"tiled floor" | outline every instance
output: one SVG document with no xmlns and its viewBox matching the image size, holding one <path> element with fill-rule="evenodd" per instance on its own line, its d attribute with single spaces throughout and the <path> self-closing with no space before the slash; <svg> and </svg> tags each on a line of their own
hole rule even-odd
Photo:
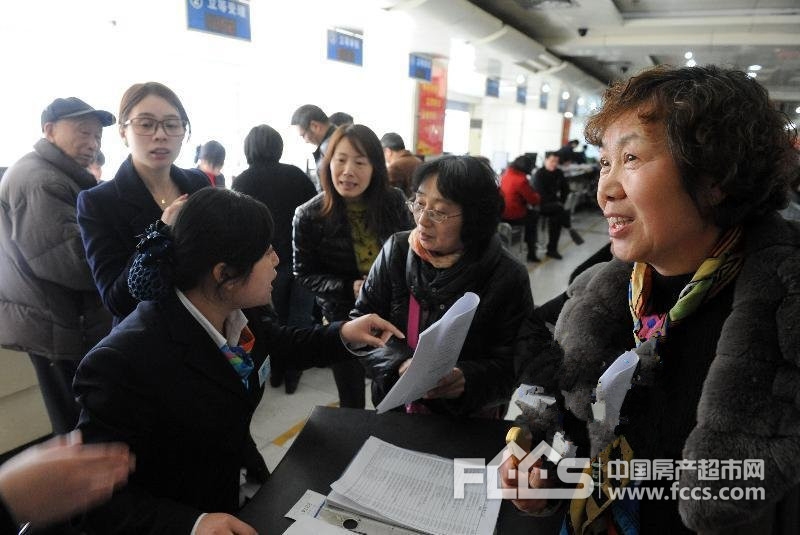
<svg viewBox="0 0 800 535">
<path fill-rule="evenodd" d="M 338 404 L 337 390 L 330 369 L 326 368 L 304 371 L 296 392 L 291 395 L 285 394 L 283 387 L 273 388 L 268 386 L 262 401 L 253 418 L 251 430 L 255 440 L 271 471 L 276 467 L 300 430 L 311 409 L 317 405 L 334 406 Z M 535 303 L 541 304 L 564 291 L 571 271 L 608 242 L 607 224 L 598 211 L 579 211 L 573 217 L 573 227 L 585 238 L 585 243 L 579 246 L 572 243 L 567 232 L 563 232 L 559 248 L 564 260 L 551 260 L 540 253 L 543 262 L 527 264 Z M 506 418 L 516 417 L 516 408 L 512 406 Z M 369 386 L 366 384 L 368 409 L 373 407 L 370 403 Z"/>
</svg>

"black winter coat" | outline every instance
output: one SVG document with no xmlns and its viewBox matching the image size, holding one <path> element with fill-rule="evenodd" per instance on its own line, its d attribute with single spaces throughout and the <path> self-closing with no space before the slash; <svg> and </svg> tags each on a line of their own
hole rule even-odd
<svg viewBox="0 0 800 535">
<path fill-rule="evenodd" d="M 82 408 L 79 426 L 86 443 L 124 441 L 136 456 L 136 468 L 125 487 L 118 490 L 110 501 L 90 512 L 88 520 L 91 533 L 144 534 L 189 533 L 201 512 L 234 512 L 238 509 L 240 468 L 249 465 L 250 458 L 261 462 L 264 480 L 268 474 L 250 434 L 251 418 L 264 392 L 257 373 L 267 356 L 285 366 L 289 359 L 299 370 L 352 358 L 339 339 L 340 324 L 303 329 L 278 326 L 261 316 L 262 308 L 245 310 L 256 342 L 251 353 L 255 364 L 247 388 L 202 326 L 173 294 L 161 301 L 144 301 L 84 358 L 76 374 L 74 388 Z"/>
<path fill-rule="evenodd" d="M 312 291 L 316 296 L 325 318 L 330 321 L 346 319 L 354 305 L 353 282 L 362 278 L 357 265 L 351 234 L 351 228 L 345 216 L 340 221 L 332 217 L 324 217 L 320 215 L 324 193 L 320 194 L 297 208 L 293 222 L 294 236 L 294 272 L 300 284 Z M 413 224 L 410 212 L 405 205 L 405 197 L 401 190 L 392 187 L 386 203 L 379 208 L 385 213 L 386 221 L 391 221 L 388 233 L 377 237 L 382 244 L 392 233 L 412 228 Z"/>
<path fill-rule="evenodd" d="M 313 183 L 305 173 L 296 166 L 274 162 L 264 164 L 256 162 L 235 178 L 232 185 L 232 189 L 251 196 L 267 205 L 270 210 L 275 227 L 272 244 L 279 257 L 280 263 L 291 266 L 292 262 L 292 223 L 296 208 L 314 197 L 317 193 Z"/>
<path fill-rule="evenodd" d="M 534 314 L 529 278 L 525 267 L 510 256 L 495 235 L 478 258 L 464 256 L 451 268 L 437 269 L 422 261 L 410 248 L 408 241 L 409 232 L 400 232 L 387 241 L 372 268 L 351 316 L 355 317 L 376 312 L 407 334 L 409 294 L 413 293 L 420 305 L 420 332 L 435 322 L 466 292 L 474 292 L 481 298 L 456 366 L 464 373 L 466 383 L 464 393 L 457 399 L 423 400 L 433 412 L 457 415 L 473 414 L 484 408 L 506 405 L 516 384 L 514 369 L 518 362 L 527 360 L 533 350 L 537 352 L 550 345 L 552 338 L 544 325 Z M 362 360 L 372 377 L 373 404 L 377 405 L 396 382 L 400 364 L 412 354 L 405 341 L 393 341 L 385 347 L 370 351 L 367 358 Z"/>
</svg>

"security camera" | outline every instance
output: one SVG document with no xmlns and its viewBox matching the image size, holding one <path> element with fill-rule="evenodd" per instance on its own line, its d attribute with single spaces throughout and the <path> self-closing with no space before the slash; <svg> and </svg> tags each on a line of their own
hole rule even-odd
<svg viewBox="0 0 800 535">
<path fill-rule="evenodd" d="M 582 37 L 586 36 L 588 32 L 588 28 L 582 27 L 577 29 L 578 33 L 581 37 Z"/>
</svg>

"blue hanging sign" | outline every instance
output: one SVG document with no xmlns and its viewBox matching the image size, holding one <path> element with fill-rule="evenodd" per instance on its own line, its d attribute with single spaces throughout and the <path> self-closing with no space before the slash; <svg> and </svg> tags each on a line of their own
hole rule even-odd
<svg viewBox="0 0 800 535">
<path fill-rule="evenodd" d="M 187 0 L 187 14 L 188 28 L 251 41 L 250 20 L 250 9 L 247 3 L 229 0 Z"/>
<path fill-rule="evenodd" d="M 500 78 L 488 78 L 487 76 L 486 81 L 486 93 L 485 91 L 486 96 L 499 97 Z"/>
<path fill-rule="evenodd" d="M 331 29 L 326 32 L 328 37 L 327 44 L 327 59 L 348 63 L 360 66 L 363 66 L 363 40 L 362 36 L 354 33 Z"/>
<path fill-rule="evenodd" d="M 540 109 L 546 110 L 548 106 L 548 97 L 549 93 L 543 90 L 540 91 L 539 105 Z"/>
<path fill-rule="evenodd" d="M 517 85 L 516 98 L 517 103 L 525 105 L 527 101 L 527 86 L 523 85 Z"/>
<path fill-rule="evenodd" d="M 430 58 L 411 53 L 409 55 L 409 77 L 424 80 L 430 82 L 432 73 L 432 61 Z"/>
</svg>

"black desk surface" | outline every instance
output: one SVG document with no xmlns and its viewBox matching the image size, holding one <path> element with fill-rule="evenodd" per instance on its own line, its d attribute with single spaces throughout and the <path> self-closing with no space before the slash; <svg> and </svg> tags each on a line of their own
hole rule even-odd
<svg viewBox="0 0 800 535">
<path fill-rule="evenodd" d="M 450 458 L 461 457 L 484 458 L 487 463 L 505 446 L 505 435 L 512 422 L 501 420 L 473 419 L 454 419 L 431 415 L 412 415 L 396 412 L 379 415 L 373 411 L 324 407 L 318 406 L 312 412 L 308 421 L 270 478 L 239 514 L 240 518 L 254 527 L 259 533 L 278 534 L 288 529 L 292 521 L 283 517 L 308 489 L 324 494 L 330 492 L 330 483 L 338 479 L 368 437 L 372 435 L 397 446 Z M 526 517 L 517 512 L 511 503 L 506 501 L 502 506 L 497 526 L 497 534 L 549 535 L 558 533 L 561 519 L 553 517 L 542 519 Z"/>
</svg>

